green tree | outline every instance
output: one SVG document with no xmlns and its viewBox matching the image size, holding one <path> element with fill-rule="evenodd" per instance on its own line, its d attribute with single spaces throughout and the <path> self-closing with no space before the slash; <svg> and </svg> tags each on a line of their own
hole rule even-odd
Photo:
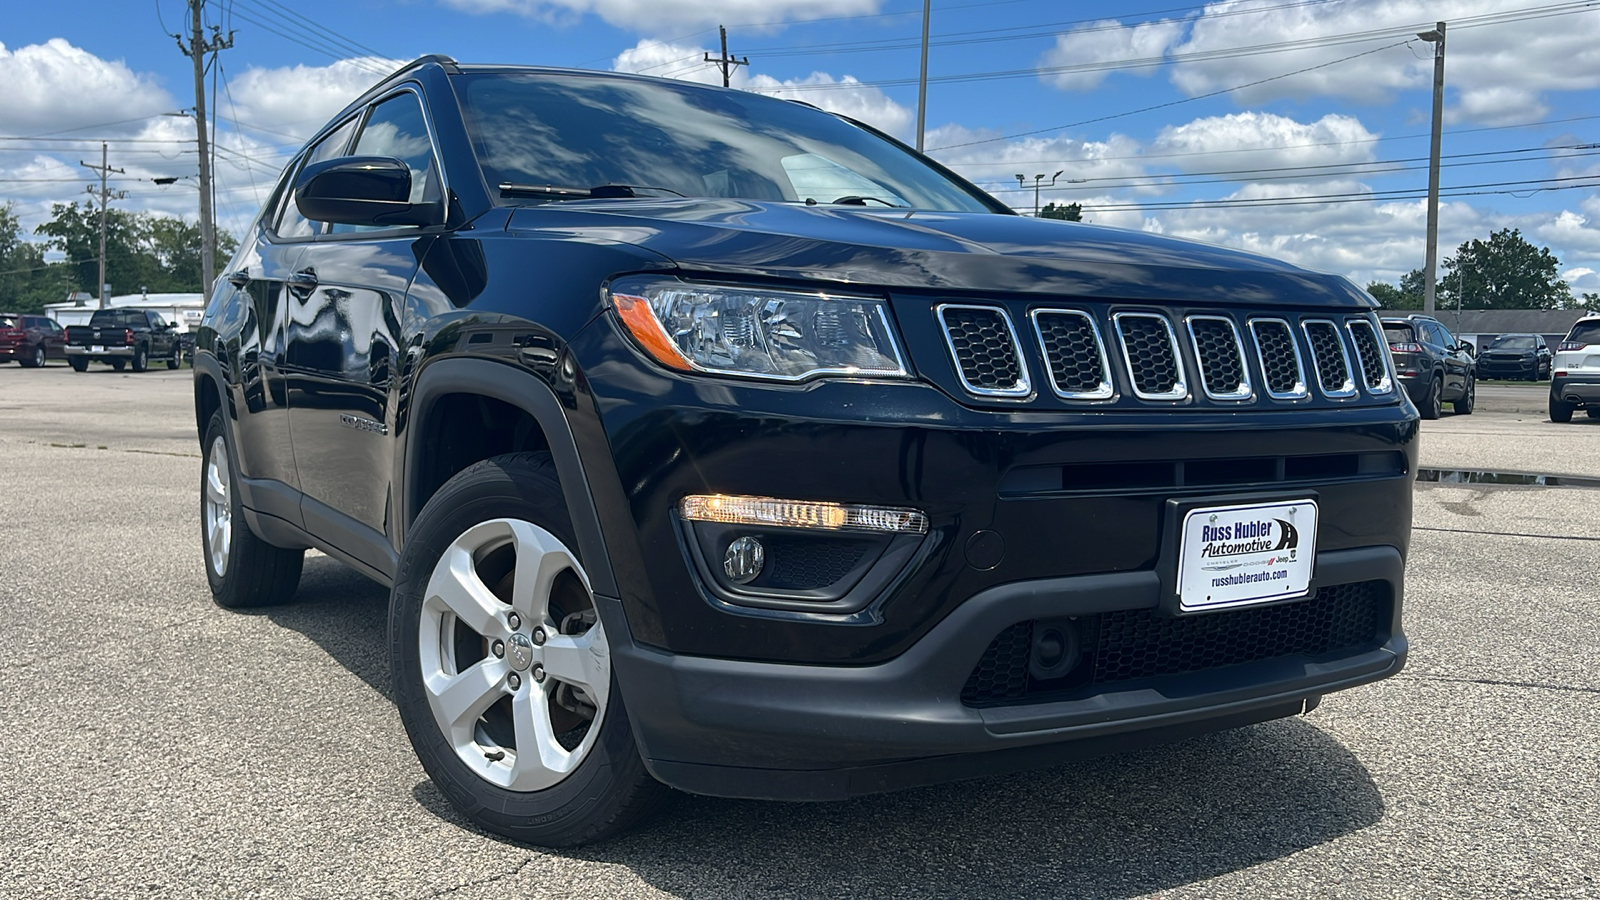
<svg viewBox="0 0 1600 900">
<path fill-rule="evenodd" d="M 0 207 L 0 312 L 41 312 L 45 303 L 64 299 L 69 283 L 66 273 L 61 266 L 47 264 L 44 258 L 45 246 L 25 239 L 21 225 L 10 202 Z"/>
<path fill-rule="evenodd" d="M 1384 282 L 1373 281 L 1368 284 L 1366 289 L 1386 309 L 1419 309 L 1423 308 L 1425 285 L 1422 269 L 1414 269 L 1403 277 L 1398 286 Z"/>
<path fill-rule="evenodd" d="M 1492 233 L 1488 241 L 1472 240 L 1460 244 L 1455 255 L 1443 261 L 1447 272 L 1438 279 L 1436 294 L 1441 308 L 1458 306 L 1467 309 L 1552 309 L 1575 305 L 1568 284 L 1559 277 L 1559 260 L 1546 247 L 1536 247 L 1522 237 L 1519 230 L 1508 228 Z"/>
<path fill-rule="evenodd" d="M 1078 222 L 1082 221 L 1081 204 L 1075 203 L 1059 205 L 1053 202 L 1045 205 L 1039 212 L 1039 217 L 1044 218 Z"/>
<path fill-rule="evenodd" d="M 200 232 L 198 225 L 177 218 L 110 208 L 107 212 L 106 275 L 112 294 L 201 291 Z M 92 203 L 53 205 L 52 219 L 39 227 L 35 233 L 49 237 L 49 246 L 66 254 L 73 289 L 97 293 L 100 212 Z M 226 260 L 238 245 L 231 235 L 218 231 L 217 259 Z"/>
</svg>

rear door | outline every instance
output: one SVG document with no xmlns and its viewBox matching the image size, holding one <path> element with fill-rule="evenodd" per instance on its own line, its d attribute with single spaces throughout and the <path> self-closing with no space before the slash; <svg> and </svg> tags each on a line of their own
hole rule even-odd
<svg viewBox="0 0 1600 900">
<path fill-rule="evenodd" d="M 307 529 L 355 555 L 368 557 L 362 542 L 385 540 L 390 516 L 399 343 L 407 291 L 431 237 L 415 226 L 374 228 L 334 225 L 308 245 L 296 268 L 308 286 L 295 294 L 289 325 L 287 356 L 290 412 Z M 419 92 L 407 85 L 374 103 L 358 134 L 350 155 L 392 157 L 404 161 L 412 172 L 412 197 L 417 203 L 444 196 L 433 138 Z M 351 533 L 350 524 L 363 525 L 372 532 Z"/>
</svg>

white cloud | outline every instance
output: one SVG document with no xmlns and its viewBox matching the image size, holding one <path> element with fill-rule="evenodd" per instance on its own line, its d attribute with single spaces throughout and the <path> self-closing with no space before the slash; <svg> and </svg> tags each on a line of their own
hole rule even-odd
<svg viewBox="0 0 1600 900">
<path fill-rule="evenodd" d="M 1184 31 L 1183 23 L 1169 20 L 1126 26 L 1115 20 L 1104 20 L 1057 36 L 1055 45 L 1040 58 L 1039 65 L 1042 70 L 1124 60 L 1153 58 L 1159 60 Z M 1046 81 L 1063 90 L 1089 90 L 1100 84 L 1109 73 L 1106 69 L 1090 69 L 1085 71 L 1058 71 L 1045 74 Z M 1154 67 L 1125 70 L 1141 75 L 1153 74 Z"/>
<path fill-rule="evenodd" d="M 135 73 L 122 62 L 103 60 L 59 37 L 41 44 L 29 45 L 10 52 L 0 43 L 0 121 L 6 133 L 26 135 L 62 132 L 93 126 L 102 134 L 136 130 L 138 126 L 123 123 L 177 109 L 180 104 L 148 76 Z"/>
<path fill-rule="evenodd" d="M 351 101 L 402 64 L 398 61 L 374 58 L 358 58 L 337 61 L 325 66 L 297 66 L 277 68 L 252 67 L 230 79 L 229 92 L 218 101 L 219 113 L 224 120 L 236 118 L 243 128 L 265 132 L 282 141 L 301 143 Z"/>
<path fill-rule="evenodd" d="M 1481 27 L 1455 27 L 1448 30 L 1446 81 L 1453 119 L 1498 123 L 1539 118 L 1546 108 L 1538 98 L 1542 92 L 1590 89 L 1600 85 L 1600 17 L 1586 14 L 1506 20 Z M 1471 17 L 1508 11 L 1505 0 L 1358 0 L 1310 4 L 1285 4 L 1278 0 L 1243 0 L 1210 4 L 1191 24 L 1188 38 L 1171 49 L 1174 56 L 1385 29 L 1406 28 L 1438 20 L 1466 23 Z M 1408 49 L 1396 48 L 1238 91 L 1233 95 L 1240 103 L 1255 104 L 1282 97 L 1337 96 L 1370 103 L 1389 102 L 1397 90 L 1428 90 L 1433 70 L 1431 46 L 1418 40 Z M 1178 63 L 1173 70 L 1173 83 L 1192 96 L 1327 63 L 1382 44 L 1376 43 L 1346 44 Z"/>
<path fill-rule="evenodd" d="M 1090 203 L 1126 202 L 1127 196 L 1096 195 L 1094 185 L 1102 180 L 1138 178 L 1146 174 L 1138 155 L 1141 148 L 1135 140 L 1115 133 L 1103 141 L 1085 141 L 1062 137 L 1034 137 L 992 142 L 993 132 L 973 131 L 957 125 L 946 125 L 929 132 L 926 144 L 935 147 L 984 142 L 933 152 L 934 157 L 1017 210 L 1031 212 L 1034 200 L 1034 175 L 1043 174 L 1042 184 L 1047 185 L 1056 171 L 1062 171 L 1055 188 L 1043 187 L 1040 192 L 1041 203 Z M 1138 228 L 1145 223 L 1140 213 L 1105 212 L 1092 218 L 1096 223 Z M 1024 175 L 1025 186 L 1019 187 L 1015 175 Z M 1145 193 L 1160 190 L 1159 185 L 1140 190 Z"/>
<path fill-rule="evenodd" d="M 1174 155 L 1169 164 L 1189 171 L 1209 171 L 1316 166 L 1371 161 L 1377 135 L 1369 131 L 1357 118 L 1331 113 L 1314 122 L 1303 123 L 1275 114 L 1249 111 L 1221 116 L 1196 119 L 1181 125 L 1164 127 L 1149 149 L 1154 156 Z"/>
<path fill-rule="evenodd" d="M 829 111 L 848 116 L 900 137 L 908 137 L 913 111 L 891 99 L 878 88 L 862 84 L 851 75 L 836 77 L 822 72 L 815 72 L 803 78 L 781 80 L 761 73 L 751 74 L 742 66 L 730 78 L 730 86 L 786 99 L 801 100 Z M 704 61 L 707 50 L 700 47 L 644 39 L 617 56 L 613 62 L 613 70 L 715 85 L 721 85 L 722 75 L 718 67 Z"/>
<path fill-rule="evenodd" d="M 509 12 L 552 23 L 561 23 L 591 12 L 613 25 L 633 32 L 650 34 L 678 30 L 686 26 L 708 26 L 729 21 L 779 23 L 878 12 L 880 0 L 730 0 L 714 5 L 695 0 L 443 0 L 447 5 L 466 12 L 479 14 Z"/>
</svg>

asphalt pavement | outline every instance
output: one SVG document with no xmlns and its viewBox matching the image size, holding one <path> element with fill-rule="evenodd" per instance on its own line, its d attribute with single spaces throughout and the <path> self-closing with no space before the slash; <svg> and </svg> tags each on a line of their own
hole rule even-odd
<svg viewBox="0 0 1600 900">
<path fill-rule="evenodd" d="M 386 592 L 328 558 L 312 554 L 296 604 L 249 615 L 213 606 L 199 557 L 198 457 L 189 371 L 124 374 L 0 366 L 0 629 L 8 647 L 0 666 L 0 896 L 613 898 L 1496 897 L 1600 897 L 1600 666 L 1596 666 L 1600 492 L 1585 489 L 1419 484 L 1405 618 L 1414 649 L 1408 669 L 1389 681 L 1330 696 L 1309 715 L 1055 769 L 829 804 L 799 805 L 683 797 L 661 822 L 601 845 L 562 853 L 520 846 L 472 830 L 453 813 L 416 764 L 390 700 L 384 645 Z M 1477 414 L 1423 423 L 1424 466 L 1600 476 L 1600 420 L 1551 424 L 1511 387 L 1482 393 Z"/>
</svg>

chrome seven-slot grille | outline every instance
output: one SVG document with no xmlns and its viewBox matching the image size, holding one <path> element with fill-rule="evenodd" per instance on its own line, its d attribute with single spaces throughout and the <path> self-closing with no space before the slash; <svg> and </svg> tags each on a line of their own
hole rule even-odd
<svg viewBox="0 0 1600 900">
<path fill-rule="evenodd" d="M 1178 401 L 1201 396 L 1213 401 L 1238 402 L 1257 398 L 1251 361 L 1261 377 L 1260 392 L 1275 400 L 1303 400 L 1316 393 L 1331 399 L 1389 395 L 1394 390 L 1387 357 L 1370 318 L 1353 316 L 1299 318 L 1272 314 L 1232 316 L 1208 313 L 1177 317 L 1161 312 L 1140 310 L 1115 312 L 1103 327 L 1092 312 L 1076 309 L 1035 309 L 1028 316 L 1032 334 L 1024 335 L 1004 308 L 985 305 L 945 304 L 936 310 L 963 389 L 974 396 L 1011 400 L 1028 399 L 1034 393 L 1022 342 L 1032 343 L 1044 360 L 1049 389 L 1064 400 L 1109 400 L 1118 394 L 1112 360 L 1121 365 L 1122 380 L 1141 401 Z"/>
</svg>

